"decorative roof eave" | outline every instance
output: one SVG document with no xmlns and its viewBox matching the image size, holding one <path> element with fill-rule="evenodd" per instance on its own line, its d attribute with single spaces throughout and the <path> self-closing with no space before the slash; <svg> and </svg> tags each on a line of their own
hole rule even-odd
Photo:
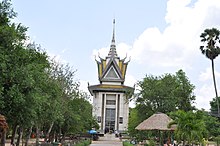
<svg viewBox="0 0 220 146">
<path fill-rule="evenodd" d="M 98 53 L 98 58 L 99 58 L 99 60 L 96 59 L 96 55 L 95 55 L 95 61 L 100 64 L 102 61 L 106 61 L 106 59 L 101 58 L 100 54 Z M 101 60 L 99 61 L 99 60 Z"/>
<path fill-rule="evenodd" d="M 124 62 L 124 64 L 128 64 L 131 60 L 131 56 L 130 56 L 128 61 L 126 62 Z"/>
<path fill-rule="evenodd" d="M 106 59 L 101 58 L 99 53 L 98 52 L 98 56 L 101 61 L 104 60 Z"/>
<path fill-rule="evenodd" d="M 127 52 L 126 55 L 123 59 L 119 60 L 123 62 L 125 61 L 127 57 Z"/>
<path fill-rule="evenodd" d="M 94 92 L 98 91 L 101 92 L 99 91 L 108 92 L 122 92 L 124 93 L 128 91 L 132 91 L 133 94 L 135 88 L 123 85 L 109 85 L 99 84 L 97 85 L 88 86 L 88 88 L 90 92 L 91 95 L 94 95 Z"/>
</svg>

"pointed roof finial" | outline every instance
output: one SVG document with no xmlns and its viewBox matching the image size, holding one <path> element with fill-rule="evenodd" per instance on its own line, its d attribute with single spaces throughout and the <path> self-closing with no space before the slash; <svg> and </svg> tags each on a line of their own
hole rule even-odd
<svg viewBox="0 0 220 146">
<path fill-rule="evenodd" d="M 113 19 L 113 31 L 112 42 L 115 42 L 115 19 Z"/>
<path fill-rule="evenodd" d="M 117 55 L 115 41 L 115 19 L 113 19 L 113 34 L 111 43 L 110 50 L 108 54 L 109 57 L 116 57 Z"/>
</svg>

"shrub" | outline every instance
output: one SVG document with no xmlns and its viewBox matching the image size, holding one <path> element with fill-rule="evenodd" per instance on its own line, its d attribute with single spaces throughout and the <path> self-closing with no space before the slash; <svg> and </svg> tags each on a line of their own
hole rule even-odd
<svg viewBox="0 0 220 146">
<path fill-rule="evenodd" d="M 84 140 L 80 142 L 75 145 L 76 146 L 89 146 L 91 144 L 91 140 Z"/>
<path fill-rule="evenodd" d="M 149 142 L 148 146 L 156 146 L 156 142 L 153 140 L 149 140 Z"/>
<path fill-rule="evenodd" d="M 123 141 L 123 146 L 133 146 L 133 144 L 132 144 L 128 141 Z"/>
</svg>

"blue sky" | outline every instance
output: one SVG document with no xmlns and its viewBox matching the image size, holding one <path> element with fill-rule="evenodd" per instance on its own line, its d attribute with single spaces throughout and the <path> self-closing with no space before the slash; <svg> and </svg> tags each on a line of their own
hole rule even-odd
<svg viewBox="0 0 220 146">
<path fill-rule="evenodd" d="M 205 28 L 210 28 L 215 27 L 220 29 L 220 0 L 167 0 L 140 0 L 136 1 L 130 0 L 113 0 L 109 1 L 95 0 L 83 0 L 79 1 L 73 0 L 39 0 L 35 1 L 21 0 L 12 0 L 13 7 L 18 14 L 16 21 L 28 27 L 28 34 L 31 40 L 40 44 L 51 55 L 62 61 L 70 64 L 73 68 L 77 69 L 76 78 L 81 81 L 81 88 L 86 91 L 87 83 L 94 84 L 98 84 L 97 66 L 94 59 L 100 52 L 100 56 L 105 57 L 109 50 L 112 34 L 112 22 L 115 17 L 116 21 L 116 42 L 118 54 L 122 59 L 127 54 L 132 57 L 128 67 L 126 79 L 126 84 L 132 86 L 137 80 L 141 80 L 146 74 L 159 75 L 166 73 L 174 73 L 181 69 L 185 72 L 192 84 L 196 86 L 195 92 L 196 98 L 196 107 L 209 109 L 209 102 L 215 96 L 213 86 L 210 66 L 211 62 L 202 55 L 199 49 L 200 41 L 199 37 Z M 220 92 L 220 58 L 215 59 L 216 67 L 217 84 Z"/>
</svg>

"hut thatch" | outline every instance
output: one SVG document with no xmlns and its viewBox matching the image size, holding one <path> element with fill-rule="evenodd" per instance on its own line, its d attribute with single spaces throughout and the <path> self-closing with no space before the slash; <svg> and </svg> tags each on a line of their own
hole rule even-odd
<svg viewBox="0 0 220 146">
<path fill-rule="evenodd" d="M 170 127 L 172 128 L 168 128 L 168 124 L 173 120 L 170 117 L 163 113 L 157 113 L 155 114 L 154 114 L 147 119 L 145 120 L 136 127 L 135 129 L 140 130 L 152 130 L 167 131 L 172 131 L 176 128 L 173 126 Z"/>
</svg>

